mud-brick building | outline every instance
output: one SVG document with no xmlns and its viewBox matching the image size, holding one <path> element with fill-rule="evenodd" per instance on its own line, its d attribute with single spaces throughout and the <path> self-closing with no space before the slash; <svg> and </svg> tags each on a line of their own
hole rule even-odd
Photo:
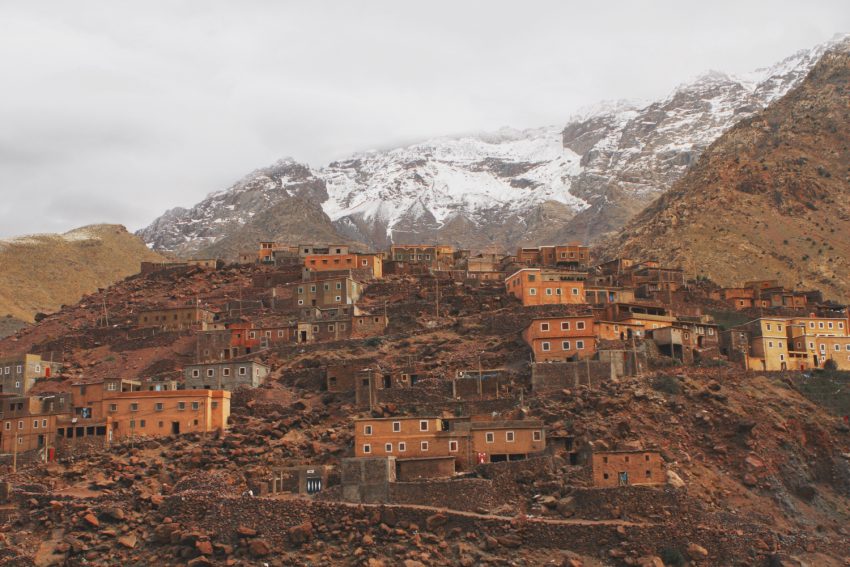
<svg viewBox="0 0 850 567">
<path fill-rule="evenodd" d="M 252 388 L 258 387 L 264 383 L 271 369 L 266 365 L 256 361 L 222 361 L 187 365 L 184 369 L 184 382 L 187 390 L 225 390 L 231 392 L 241 387 Z"/>
<path fill-rule="evenodd" d="M 210 310 L 197 306 L 180 306 L 176 307 L 164 307 L 142 311 L 137 315 L 137 327 L 157 327 L 163 330 L 181 330 L 195 328 L 204 328 L 215 321 L 216 315 Z"/>
<path fill-rule="evenodd" d="M 11 394 L 0 394 L 0 446 L 0 453 L 8 454 L 14 452 L 21 453 L 53 446 L 57 430 L 57 420 L 63 416 L 69 419 L 72 413 L 72 397 L 70 393 L 59 393 L 34 396 L 26 396 Z"/>
<path fill-rule="evenodd" d="M 584 304 L 586 300 L 584 288 L 586 274 L 579 272 L 569 272 L 550 270 L 543 270 L 539 268 L 523 268 L 508 276 L 505 281 L 506 292 L 520 300 L 524 306 L 571 304 Z"/>
<path fill-rule="evenodd" d="M 313 281 L 293 283 L 288 286 L 292 288 L 292 300 L 296 307 L 309 306 L 322 308 L 353 304 L 359 299 L 362 292 L 362 284 L 349 277 L 327 277 Z"/>
<path fill-rule="evenodd" d="M 61 372 L 61 364 L 43 359 L 39 354 L 25 354 L 21 356 L 0 359 L 0 393 L 25 395 L 38 379 L 56 376 Z"/>
<path fill-rule="evenodd" d="M 370 279 L 381 279 L 383 276 L 383 259 L 381 254 L 347 254 L 318 254 L 308 255 L 304 257 L 304 267 L 310 272 L 320 272 L 346 270 L 364 270 L 368 272 Z"/>
<path fill-rule="evenodd" d="M 531 266 L 560 267 L 575 269 L 584 268 L 589 265 L 590 257 L 589 247 L 576 243 L 569 244 L 532 247 L 524 247 L 518 248 L 516 256 L 518 262 Z"/>
<path fill-rule="evenodd" d="M 606 488 L 635 485 L 645 485 L 664 484 L 666 480 L 666 474 L 661 453 L 656 450 L 617 450 L 615 451 L 593 451 L 592 456 L 592 477 L 594 486 Z"/>
<path fill-rule="evenodd" d="M 454 457 L 455 470 L 466 470 L 480 463 L 520 460 L 545 450 L 545 428 L 540 420 L 476 420 L 468 418 L 419 417 L 369 418 L 354 420 L 355 457 L 393 457 L 398 460 L 413 459 L 431 459 L 439 457 Z M 444 470 L 444 463 L 438 464 L 423 461 L 422 467 L 435 467 L 439 470 Z M 416 476 L 415 465 L 408 465 L 407 475 Z M 417 474 L 426 474 L 424 469 Z"/>
<path fill-rule="evenodd" d="M 563 361 L 590 358 L 596 354 L 596 340 L 593 315 L 588 313 L 581 315 L 534 318 L 528 326 L 522 332 L 522 338 L 531 349 L 533 354 L 534 362 Z"/>
</svg>

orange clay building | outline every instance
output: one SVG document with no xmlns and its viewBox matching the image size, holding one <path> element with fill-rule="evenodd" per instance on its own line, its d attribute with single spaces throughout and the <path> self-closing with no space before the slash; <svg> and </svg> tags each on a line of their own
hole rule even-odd
<svg viewBox="0 0 850 567">
<path fill-rule="evenodd" d="M 594 486 L 606 488 L 636 485 L 644 485 L 663 484 L 667 481 L 661 454 L 656 450 L 619 450 L 617 451 L 594 451 L 592 455 L 592 476 Z"/>
<path fill-rule="evenodd" d="M 545 450 L 545 432 L 543 423 L 537 420 L 507 421 L 473 420 L 469 418 L 444 419 L 432 416 L 423 417 L 366 418 L 354 420 L 355 436 L 355 457 L 394 457 L 398 460 L 454 456 L 456 466 L 462 471 L 480 463 L 525 459 L 529 455 Z"/>
<path fill-rule="evenodd" d="M 531 266 L 552 267 L 564 267 L 574 269 L 583 268 L 587 266 L 590 260 L 589 247 L 574 243 L 562 245 L 518 248 L 516 256 L 518 262 Z"/>
<path fill-rule="evenodd" d="M 61 418 L 70 418 L 72 407 L 71 395 L 67 393 L 26 396 L 10 394 L 0 395 L 0 446 L 0 453 L 20 453 L 52 446 L 57 432 L 57 420 Z"/>
<path fill-rule="evenodd" d="M 519 299 L 524 306 L 568 304 L 585 304 L 584 279 L 584 274 L 549 270 L 543 270 L 539 268 L 524 268 L 507 277 L 505 281 L 507 293 Z"/>
<path fill-rule="evenodd" d="M 381 279 L 383 276 L 383 267 L 382 256 L 379 254 L 361 254 L 352 253 L 348 254 L 315 254 L 304 256 L 304 265 L 307 270 L 314 272 L 348 270 L 360 270 L 368 272 L 372 279 Z"/>
<path fill-rule="evenodd" d="M 594 319 L 591 314 L 582 315 L 534 318 L 522 333 L 522 337 L 532 350 L 534 362 L 563 361 L 590 358 L 596 353 L 596 340 Z"/>
<path fill-rule="evenodd" d="M 188 390 L 142 391 L 140 382 L 120 379 L 110 379 L 92 383 L 73 383 L 74 406 L 72 419 L 57 422 L 57 433 L 59 437 L 70 438 L 107 434 L 107 441 L 117 440 L 131 435 L 152 437 L 191 432 L 210 432 L 225 429 L 230 413 L 230 392 L 218 390 Z"/>
</svg>

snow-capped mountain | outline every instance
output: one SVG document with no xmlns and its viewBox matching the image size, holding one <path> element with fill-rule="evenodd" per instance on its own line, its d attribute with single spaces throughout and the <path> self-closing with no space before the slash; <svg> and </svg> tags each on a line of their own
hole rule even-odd
<svg viewBox="0 0 850 567">
<path fill-rule="evenodd" d="M 275 226 L 274 232 L 257 225 L 258 214 L 283 202 L 302 201 L 321 208 L 324 214 L 311 210 L 310 217 L 322 225 L 318 233 L 327 234 L 330 222 L 342 238 L 381 248 L 389 243 L 440 242 L 475 248 L 491 244 L 510 246 L 522 243 L 573 239 L 591 242 L 624 225 L 631 217 L 673 184 L 710 144 L 733 125 L 781 97 L 802 80 L 827 49 L 839 42 L 850 42 L 847 35 L 797 53 L 771 67 L 737 77 L 712 70 L 677 88 L 667 98 L 647 104 L 621 102 L 601 104 L 575 115 L 566 125 L 524 130 L 503 129 L 490 133 L 438 138 L 395 149 L 360 153 L 315 170 L 288 159 L 252 173 L 226 191 L 215 192 L 191 209 L 172 209 L 139 233 L 152 248 L 192 255 L 219 241 L 243 230 L 283 241 L 312 234 L 307 226 Z"/>
</svg>

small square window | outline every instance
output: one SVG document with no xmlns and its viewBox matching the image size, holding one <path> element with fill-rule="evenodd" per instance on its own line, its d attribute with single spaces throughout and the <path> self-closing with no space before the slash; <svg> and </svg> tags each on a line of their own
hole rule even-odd
<svg viewBox="0 0 850 567">
<path fill-rule="evenodd" d="M 494 443 L 494 433 L 492 432 L 486 432 L 485 437 L 485 442 L 488 443 Z"/>
<path fill-rule="evenodd" d="M 540 431 L 534 431 L 533 434 L 533 441 L 541 441 L 542 439 L 542 432 Z"/>
<path fill-rule="evenodd" d="M 458 441 L 456 440 L 450 440 L 449 443 L 449 451 L 452 452 L 458 452 Z"/>
<path fill-rule="evenodd" d="M 393 449 L 393 447 L 392 443 L 386 443 L 385 446 L 385 452 L 388 453 L 392 453 Z"/>
<path fill-rule="evenodd" d="M 401 452 L 405 452 L 406 450 L 406 443 L 404 442 L 399 442 L 398 445 L 398 451 Z"/>
<path fill-rule="evenodd" d="M 370 444 L 364 444 L 363 447 L 363 453 L 366 454 L 367 454 L 371 453 L 371 448 Z"/>
<path fill-rule="evenodd" d="M 505 436 L 506 442 L 511 442 L 511 443 L 515 441 L 515 433 L 512 431 L 507 431 Z"/>
<path fill-rule="evenodd" d="M 420 431 L 428 431 L 428 421 L 426 420 L 420 420 L 419 425 Z"/>
<path fill-rule="evenodd" d="M 364 435 L 371 435 L 373 434 L 373 430 L 372 425 L 365 425 L 364 428 Z"/>
<path fill-rule="evenodd" d="M 400 432 L 401 430 L 401 425 L 400 421 L 394 421 L 392 424 L 392 428 L 393 432 Z"/>
<path fill-rule="evenodd" d="M 541 331 L 546 332 L 544 331 L 549 331 L 549 323 L 541 323 L 540 328 Z"/>
<path fill-rule="evenodd" d="M 420 444 L 420 450 L 423 452 L 427 452 L 429 449 L 429 442 L 427 441 L 422 441 Z"/>
</svg>

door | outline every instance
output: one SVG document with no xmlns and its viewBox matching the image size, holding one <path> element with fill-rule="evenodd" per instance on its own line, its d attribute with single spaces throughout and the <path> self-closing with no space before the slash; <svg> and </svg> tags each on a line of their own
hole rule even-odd
<svg viewBox="0 0 850 567">
<path fill-rule="evenodd" d="M 180 432 L 180 425 L 179 421 L 173 421 L 172 424 L 171 430 L 172 434 L 179 434 Z"/>
<path fill-rule="evenodd" d="M 303 342 L 301 343 L 307 342 L 307 332 L 305 331 L 300 331 L 300 338 L 299 342 Z"/>
<path fill-rule="evenodd" d="M 314 494 L 320 492 L 322 488 L 322 482 L 321 478 L 307 478 L 307 494 Z"/>
<path fill-rule="evenodd" d="M 626 472 L 619 472 L 618 475 L 618 484 L 621 486 L 626 486 L 629 484 L 628 473 Z"/>
</svg>

